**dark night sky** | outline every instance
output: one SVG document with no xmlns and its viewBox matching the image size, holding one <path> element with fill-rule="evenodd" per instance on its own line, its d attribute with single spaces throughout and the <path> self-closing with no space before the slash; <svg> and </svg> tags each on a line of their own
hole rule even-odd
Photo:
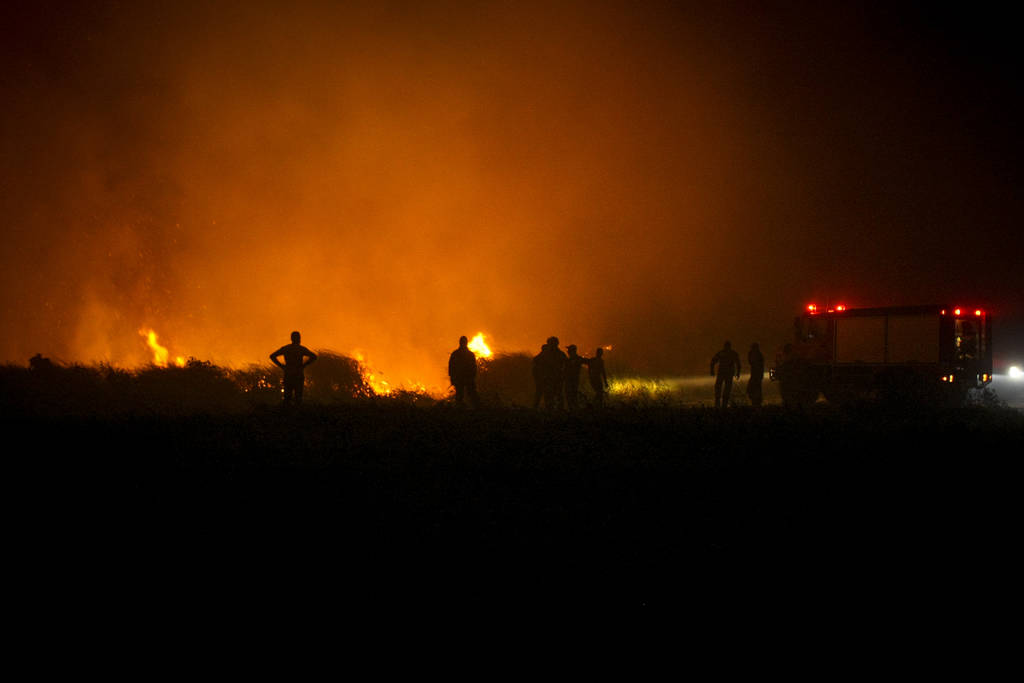
<svg viewBox="0 0 1024 683">
<path fill-rule="evenodd" d="M 961 6 L 963 12 L 904 4 L 411 2 L 13 3 L 2 8 L 0 211 L 4 236 L 0 360 L 22 362 L 38 350 L 63 360 L 144 361 L 139 327 L 153 326 L 174 352 L 236 364 L 259 361 L 298 327 L 311 347 L 363 351 L 396 377 L 433 382 L 458 335 L 485 331 L 505 350 L 535 350 L 550 333 L 586 349 L 606 343 L 640 369 L 673 374 L 700 372 L 725 337 L 743 349 L 754 339 L 770 350 L 784 341 L 793 315 L 811 299 L 861 305 L 940 303 L 986 306 L 995 314 L 997 361 L 1024 360 L 1024 289 L 1019 121 L 1024 113 L 1013 54 L 1013 22 L 994 6 Z"/>
</svg>

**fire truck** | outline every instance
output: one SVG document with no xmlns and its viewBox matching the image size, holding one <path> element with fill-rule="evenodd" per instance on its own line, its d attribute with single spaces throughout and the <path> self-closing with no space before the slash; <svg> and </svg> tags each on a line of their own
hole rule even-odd
<svg viewBox="0 0 1024 683">
<path fill-rule="evenodd" d="M 822 394 L 828 402 L 840 403 L 873 398 L 920 401 L 962 402 L 969 389 L 982 387 L 992 382 L 992 319 L 982 308 L 934 305 L 869 308 L 850 308 L 841 304 L 824 308 L 810 303 L 794 320 L 794 340 L 782 348 L 770 373 L 771 380 L 778 381 L 783 401 L 788 405 L 801 405 L 814 402 Z"/>
</svg>

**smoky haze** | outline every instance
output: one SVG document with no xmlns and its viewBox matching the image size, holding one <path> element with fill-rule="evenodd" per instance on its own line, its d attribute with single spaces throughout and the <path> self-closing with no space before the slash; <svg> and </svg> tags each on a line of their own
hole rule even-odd
<svg viewBox="0 0 1024 683">
<path fill-rule="evenodd" d="M 172 353 L 236 365 L 262 361 L 297 328 L 309 347 L 363 354 L 392 381 L 443 385 L 446 359 L 460 335 L 484 332 L 499 351 L 535 350 L 552 333 L 586 353 L 603 344 L 641 373 L 700 373 L 726 337 L 743 351 L 754 340 L 770 351 L 785 339 L 793 313 L 807 300 L 831 298 L 871 305 L 936 302 L 959 296 L 1021 315 L 1004 288 L 1021 277 L 998 260 L 964 255 L 962 234 L 990 258 L 1014 240 L 1020 206 L 1000 150 L 1008 143 L 979 122 L 995 109 L 985 81 L 947 82 L 948 68 L 991 76 L 988 62 L 968 62 L 907 15 L 682 10 L 670 4 L 586 3 L 251 3 L 94 4 L 76 10 L 36 3 L 4 11 L 3 210 L 5 241 L 0 359 L 22 362 L 37 351 L 61 360 L 135 365 L 151 358 L 139 330 L 153 328 Z M 1013 120 L 1004 107 L 995 125 Z"/>
</svg>

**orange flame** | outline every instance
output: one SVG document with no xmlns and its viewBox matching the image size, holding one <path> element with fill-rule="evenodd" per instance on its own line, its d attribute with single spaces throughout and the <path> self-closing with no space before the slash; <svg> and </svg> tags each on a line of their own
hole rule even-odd
<svg viewBox="0 0 1024 683">
<path fill-rule="evenodd" d="M 362 351 L 357 350 L 352 353 L 352 357 L 360 363 L 362 378 L 375 394 L 380 395 L 390 395 L 392 391 L 392 387 L 388 381 L 384 380 L 379 371 L 375 371 L 370 368 Z"/>
<path fill-rule="evenodd" d="M 489 359 L 493 357 L 493 352 L 486 343 L 484 339 L 484 334 L 481 332 L 476 335 L 468 344 L 468 348 L 478 357 L 486 359 Z"/>
<path fill-rule="evenodd" d="M 169 352 L 167 348 L 159 344 L 156 332 L 152 328 L 148 329 L 140 329 L 138 334 L 146 338 L 147 345 L 153 353 L 153 364 L 158 367 L 165 368 L 169 366 Z M 178 355 L 175 359 L 175 365 L 181 367 L 185 367 L 185 359 Z"/>
</svg>

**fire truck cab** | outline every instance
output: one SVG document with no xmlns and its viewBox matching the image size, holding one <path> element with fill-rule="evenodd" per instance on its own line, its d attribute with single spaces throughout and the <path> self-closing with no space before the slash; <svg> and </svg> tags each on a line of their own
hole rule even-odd
<svg viewBox="0 0 1024 683">
<path fill-rule="evenodd" d="M 962 401 L 968 390 L 989 384 L 992 379 L 992 347 L 991 318 L 984 309 L 936 305 L 908 306 L 854 309 L 841 305 L 822 309 L 811 303 L 794 321 L 794 339 L 777 354 L 775 367 L 770 370 L 771 379 L 778 382 L 785 404 L 803 404 L 813 402 L 822 394 L 828 401 L 841 403 L 863 398 L 893 397 L 911 400 L 934 398 Z"/>
</svg>

